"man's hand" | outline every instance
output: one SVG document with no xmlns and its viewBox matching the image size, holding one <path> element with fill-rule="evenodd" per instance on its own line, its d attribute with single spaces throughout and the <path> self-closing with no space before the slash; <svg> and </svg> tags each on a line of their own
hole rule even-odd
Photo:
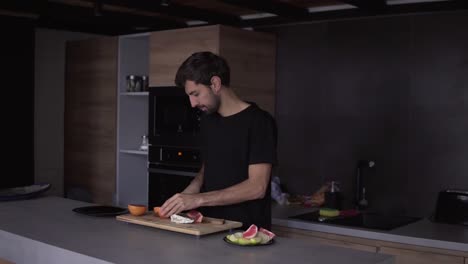
<svg viewBox="0 0 468 264">
<path fill-rule="evenodd" d="M 189 194 L 177 193 L 169 199 L 162 205 L 161 210 L 161 214 L 168 217 L 174 214 L 176 214 L 186 210 L 194 209 L 199 207 L 200 200 L 197 196 L 196 194 Z"/>
</svg>

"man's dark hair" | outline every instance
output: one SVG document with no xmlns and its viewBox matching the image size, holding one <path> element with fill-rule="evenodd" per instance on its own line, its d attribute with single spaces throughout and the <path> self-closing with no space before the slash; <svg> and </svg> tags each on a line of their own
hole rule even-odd
<svg viewBox="0 0 468 264">
<path fill-rule="evenodd" d="M 182 63 L 177 72 L 175 80 L 175 84 L 180 87 L 185 87 L 185 82 L 188 80 L 195 82 L 196 84 L 211 85 L 211 78 L 214 76 L 218 76 L 221 80 L 221 84 L 229 88 L 230 82 L 230 69 L 225 59 L 211 52 L 198 52 L 194 53 Z"/>
</svg>

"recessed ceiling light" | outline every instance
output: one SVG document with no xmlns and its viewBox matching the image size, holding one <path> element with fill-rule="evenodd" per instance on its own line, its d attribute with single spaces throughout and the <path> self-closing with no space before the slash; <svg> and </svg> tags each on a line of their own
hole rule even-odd
<svg viewBox="0 0 468 264">
<path fill-rule="evenodd" d="M 394 5 L 405 4 L 418 3 L 433 2 L 437 2 L 450 1 L 448 0 L 387 0 L 387 5 Z"/>
<path fill-rule="evenodd" d="M 192 21 L 188 21 L 185 23 L 189 26 L 204 25 L 209 23 L 205 21 L 194 20 L 190 20 Z"/>
<path fill-rule="evenodd" d="M 150 28 L 145 26 L 138 26 L 134 27 L 134 31 L 135 30 L 139 31 L 150 30 Z"/>
<path fill-rule="evenodd" d="M 40 16 L 39 14 L 29 13 L 18 12 L 5 10 L 0 10 L 0 15 L 16 17 L 30 18 L 35 19 L 39 18 Z"/>
<path fill-rule="evenodd" d="M 342 4 L 338 5 L 332 5 L 326 6 L 310 7 L 308 8 L 308 12 L 311 13 L 321 12 L 332 11 L 340 10 L 353 9 L 357 8 L 356 6 L 348 4 Z"/>
<path fill-rule="evenodd" d="M 254 14 L 242 15 L 239 17 L 243 20 L 259 19 L 263 18 L 274 17 L 278 16 L 276 14 L 268 13 L 258 13 Z"/>
</svg>

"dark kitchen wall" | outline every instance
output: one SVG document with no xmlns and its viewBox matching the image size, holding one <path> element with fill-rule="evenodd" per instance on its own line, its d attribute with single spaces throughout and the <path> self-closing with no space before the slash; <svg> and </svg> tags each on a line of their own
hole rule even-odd
<svg viewBox="0 0 468 264">
<path fill-rule="evenodd" d="M 369 203 L 374 209 L 418 216 L 429 216 L 434 208 L 438 191 L 447 188 L 457 188 L 468 189 L 468 36 L 467 32 L 468 12 L 443 13 L 348 20 L 278 27 L 267 31 L 276 31 L 278 38 L 277 100 L 276 118 L 278 123 L 279 137 L 278 145 L 279 159 L 278 174 L 290 193 L 301 194 L 313 194 L 325 181 L 339 180 L 346 199 L 345 205 L 351 206 L 356 164 L 359 159 L 371 159 L 376 161 L 375 171 L 365 175 Z"/>
<path fill-rule="evenodd" d="M 63 159 L 64 147 L 64 109 L 65 77 L 65 44 L 67 41 L 90 38 L 98 36 L 85 33 L 64 31 L 41 28 L 36 28 L 35 33 L 35 92 L 34 145 L 35 155 L 34 173 L 36 182 L 46 182 L 51 184 L 51 189 L 47 192 L 50 195 L 64 196 L 64 163 Z"/>
<path fill-rule="evenodd" d="M 3 156 L 1 163 L 2 172 L 0 178 L 0 188 L 6 188 L 33 184 L 34 178 L 34 146 L 33 142 L 34 128 L 33 123 L 34 109 L 34 27 L 31 21 L 25 19 L 21 19 L 5 17 L 0 16 L 0 32 L 1 36 L 0 47 L 0 61 L 1 99 L 0 103 L 1 107 L 0 115 L 2 124 L 0 145 Z"/>
</svg>

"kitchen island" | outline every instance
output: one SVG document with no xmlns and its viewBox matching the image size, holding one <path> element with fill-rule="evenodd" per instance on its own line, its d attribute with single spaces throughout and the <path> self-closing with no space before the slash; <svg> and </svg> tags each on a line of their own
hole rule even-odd
<svg viewBox="0 0 468 264">
<path fill-rule="evenodd" d="M 394 257 L 387 255 L 322 245 L 306 239 L 277 238 L 273 244 L 268 246 L 244 247 L 228 244 L 222 240 L 227 232 L 198 237 L 121 222 L 112 217 L 93 217 L 77 214 L 71 209 L 91 204 L 57 197 L 41 197 L 35 199 L 0 203 L 0 258 L 17 263 L 237 263 L 346 263 L 379 264 L 394 263 Z"/>
</svg>

